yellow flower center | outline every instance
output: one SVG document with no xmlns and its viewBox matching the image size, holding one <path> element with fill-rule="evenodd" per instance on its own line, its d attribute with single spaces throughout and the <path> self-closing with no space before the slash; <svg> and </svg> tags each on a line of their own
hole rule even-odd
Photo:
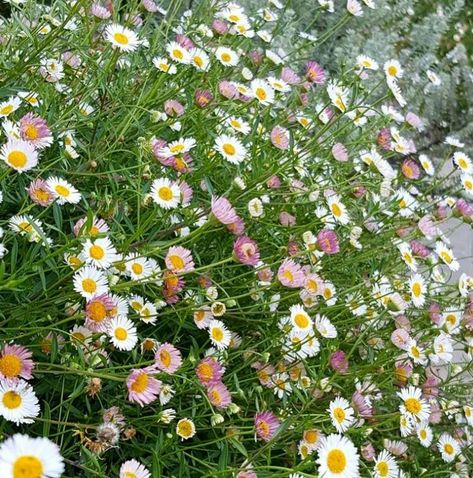
<svg viewBox="0 0 473 478">
<path fill-rule="evenodd" d="M 419 435 L 421 439 L 425 440 L 427 437 L 427 431 L 425 429 L 421 429 L 419 432 Z"/>
<path fill-rule="evenodd" d="M 105 252 L 103 248 L 100 246 L 95 244 L 90 247 L 89 252 L 91 257 L 96 260 L 101 260 L 105 256 Z"/>
<path fill-rule="evenodd" d="M 117 327 L 114 332 L 116 339 L 121 340 L 126 340 L 128 336 L 128 333 L 126 329 L 122 327 Z"/>
<path fill-rule="evenodd" d="M 128 471 L 126 471 L 124 475 L 124 478 L 138 478 L 136 474 L 132 472 Z"/>
<path fill-rule="evenodd" d="M 230 121 L 230 123 L 233 127 L 237 129 L 241 128 L 241 124 L 238 120 L 234 119 Z"/>
<path fill-rule="evenodd" d="M 393 77 L 397 75 L 398 70 L 397 70 L 396 66 L 392 65 L 388 67 L 387 71 L 389 75 Z"/>
<path fill-rule="evenodd" d="M 386 461 L 380 461 L 376 466 L 377 469 L 380 477 L 387 477 L 389 472 L 389 467 Z"/>
<path fill-rule="evenodd" d="M 16 409 L 21 406 L 22 402 L 22 400 L 21 396 L 17 393 L 13 391 L 9 391 L 4 394 L 2 401 L 4 406 L 9 409 Z"/>
<path fill-rule="evenodd" d="M 139 275 L 143 273 L 143 266 L 139 263 L 133 263 L 131 267 L 132 271 L 137 275 Z"/>
<path fill-rule="evenodd" d="M 231 55 L 229 53 L 225 52 L 221 54 L 221 60 L 224 62 L 229 62 L 231 59 Z"/>
<path fill-rule="evenodd" d="M 132 384 L 131 389 L 133 392 L 140 393 L 144 392 L 147 388 L 148 386 L 149 378 L 147 374 L 145 373 L 141 373 Z"/>
<path fill-rule="evenodd" d="M 307 443 L 311 444 L 315 444 L 317 442 L 318 438 L 318 432 L 315 430 L 308 430 L 304 432 L 304 439 Z"/>
<path fill-rule="evenodd" d="M 100 322 L 105 319 L 107 315 L 107 311 L 105 306 L 102 302 L 97 300 L 98 301 L 93 301 L 89 304 L 87 308 L 89 317 L 95 322 Z"/>
<path fill-rule="evenodd" d="M 56 193 L 63 197 L 68 197 L 70 194 L 70 190 L 66 187 L 62 185 L 56 185 L 55 188 Z"/>
<path fill-rule="evenodd" d="M 342 450 L 338 449 L 331 449 L 327 456 L 327 466 L 331 473 L 340 474 L 345 470 L 347 464 L 347 460 L 345 454 Z"/>
<path fill-rule="evenodd" d="M 50 196 L 50 195 L 47 191 L 40 189 L 34 191 L 34 195 L 37 200 L 42 202 L 46 202 L 49 200 Z"/>
<path fill-rule="evenodd" d="M 458 165 L 463 169 L 467 169 L 468 167 L 467 161 L 465 159 L 461 158 L 458 161 Z"/>
<path fill-rule="evenodd" d="M 294 318 L 294 321 L 296 325 L 300 328 L 304 329 L 308 327 L 310 322 L 309 321 L 308 317 L 304 314 L 296 314 Z"/>
<path fill-rule="evenodd" d="M 82 287 L 85 292 L 90 293 L 90 294 L 95 292 L 97 288 L 97 284 L 96 283 L 93 279 L 89 278 L 87 278 L 82 281 Z"/>
<path fill-rule="evenodd" d="M 0 114 L 5 115 L 6 115 L 10 114 L 13 110 L 14 106 L 10 104 L 5 106 L 0 109 Z"/>
<path fill-rule="evenodd" d="M 444 446 L 444 451 L 448 454 L 450 455 L 453 454 L 454 450 L 453 446 L 451 444 L 447 443 Z"/>
<path fill-rule="evenodd" d="M 446 251 L 442 251 L 440 255 L 444 261 L 448 264 L 450 264 L 452 261 L 453 260 L 451 255 Z"/>
<path fill-rule="evenodd" d="M 226 143 L 222 146 L 222 148 L 227 155 L 233 155 L 236 153 L 236 149 L 232 144 Z"/>
<path fill-rule="evenodd" d="M 172 51 L 173 56 L 178 59 L 183 59 L 183 55 L 184 56 L 181 50 L 177 48 Z"/>
<path fill-rule="evenodd" d="M 287 281 L 292 282 L 294 281 L 294 277 L 293 273 L 289 270 L 287 270 L 283 272 L 283 276 Z"/>
<path fill-rule="evenodd" d="M 417 282 L 412 285 L 412 291 L 415 297 L 419 297 L 420 296 L 422 292 L 421 285 Z"/>
<path fill-rule="evenodd" d="M 177 270 L 184 268 L 185 264 L 183 259 L 179 256 L 177 255 L 170 255 L 168 258 L 172 265 L 174 269 L 179 269 Z"/>
<path fill-rule="evenodd" d="M 13 465 L 13 478 L 41 478 L 43 475 L 43 465 L 41 461 L 37 458 L 33 456 L 29 455 L 22 455 L 16 459 Z"/>
<path fill-rule="evenodd" d="M 189 421 L 185 420 L 187 421 L 182 421 L 178 423 L 178 434 L 184 437 L 189 437 L 192 435 L 193 427 L 192 429 L 192 425 Z"/>
<path fill-rule="evenodd" d="M 10 152 L 7 157 L 7 161 L 12 167 L 19 168 L 23 168 L 27 164 L 27 160 L 28 160 L 27 156 L 24 152 L 16 150 Z"/>
<path fill-rule="evenodd" d="M 201 378 L 208 381 L 212 379 L 213 375 L 213 370 L 211 366 L 207 363 L 200 363 L 197 368 L 199 375 Z"/>
<path fill-rule="evenodd" d="M 161 197 L 159 198 L 165 201 L 169 201 L 173 198 L 173 194 L 172 189 L 166 186 L 164 186 L 160 188 L 158 192 L 158 196 Z"/>
<path fill-rule="evenodd" d="M 194 62 L 198 67 L 202 68 L 204 63 L 203 59 L 201 57 L 197 56 L 196 55 L 193 59 Z"/>
<path fill-rule="evenodd" d="M 211 404 L 219 406 L 222 400 L 221 394 L 215 389 L 213 389 L 209 394 L 209 397 Z"/>
<path fill-rule="evenodd" d="M 334 417 L 338 423 L 342 423 L 345 419 L 346 415 L 344 410 L 340 407 L 338 407 L 334 409 L 333 412 Z"/>
<path fill-rule="evenodd" d="M 333 214 L 335 217 L 339 217 L 342 216 L 342 211 L 339 205 L 335 203 L 331 205 L 331 210 Z"/>
<path fill-rule="evenodd" d="M 267 96 L 267 94 L 263 87 L 258 87 L 255 92 L 255 93 L 259 100 L 263 101 L 266 100 Z"/>
<path fill-rule="evenodd" d="M 118 32 L 116 33 L 115 33 L 113 37 L 116 42 L 117 43 L 121 45 L 126 45 L 129 43 L 129 39 L 125 34 Z"/>
<path fill-rule="evenodd" d="M 11 354 L 7 354 L 0 358 L 0 372 L 6 377 L 15 377 L 19 376 L 22 367 L 22 363 L 18 356 Z"/>
<path fill-rule="evenodd" d="M 171 364 L 171 354 L 166 350 L 161 350 L 159 354 L 160 360 L 165 367 L 169 367 Z"/>
<path fill-rule="evenodd" d="M 213 328 L 211 334 L 213 339 L 218 342 L 222 341 L 224 337 L 224 333 L 223 333 L 222 329 L 218 328 Z"/>
<path fill-rule="evenodd" d="M 419 400 L 415 398 L 409 398 L 405 400 L 405 406 L 408 412 L 409 412 L 415 415 L 419 413 L 420 412 L 422 408 L 421 404 Z"/>
<path fill-rule="evenodd" d="M 35 125 L 30 124 L 28 125 L 27 125 L 25 129 L 24 134 L 28 140 L 36 140 L 39 136 L 39 132 Z"/>
</svg>

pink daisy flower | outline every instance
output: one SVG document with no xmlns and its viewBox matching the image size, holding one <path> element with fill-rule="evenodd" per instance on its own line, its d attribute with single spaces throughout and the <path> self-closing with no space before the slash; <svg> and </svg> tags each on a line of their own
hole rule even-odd
<svg viewBox="0 0 473 478">
<path fill-rule="evenodd" d="M 77 237 L 80 235 L 85 235 L 96 236 L 102 233 L 109 232 L 109 227 L 106 222 L 102 219 L 97 219 L 99 218 L 94 217 L 91 225 L 88 231 L 84 228 L 82 231 L 83 225 L 87 222 L 87 218 L 85 217 L 78 220 L 75 224 L 73 228 L 74 235 Z"/>
<path fill-rule="evenodd" d="M 221 382 L 217 382 L 210 385 L 207 389 L 207 393 L 210 403 L 217 408 L 222 409 L 227 408 L 231 403 L 231 397 L 230 393 L 225 385 Z"/>
<path fill-rule="evenodd" d="M 106 332 L 110 323 L 112 313 L 115 308 L 115 303 L 107 293 L 95 296 L 87 302 L 85 311 L 86 317 L 85 326 L 92 331 L 97 332 Z"/>
<path fill-rule="evenodd" d="M 177 184 L 181 192 L 181 203 L 183 207 L 185 207 L 189 205 L 192 199 L 193 195 L 193 191 L 190 185 L 185 181 L 178 181 Z"/>
<path fill-rule="evenodd" d="M 334 157 L 334 159 L 340 162 L 345 162 L 349 159 L 347 150 L 345 146 L 341 143 L 336 143 L 332 148 L 331 152 Z"/>
<path fill-rule="evenodd" d="M 164 109 L 167 115 L 173 117 L 179 117 L 183 115 L 185 111 L 185 108 L 179 101 L 172 99 L 169 100 L 165 101 L 164 105 Z"/>
<path fill-rule="evenodd" d="M 320 250 L 324 252 L 329 255 L 335 254 L 339 252 L 340 250 L 338 239 L 336 233 L 332 230 L 326 229 L 322 229 L 317 235 L 317 244 Z"/>
<path fill-rule="evenodd" d="M 29 186 L 27 190 L 28 194 L 33 202 L 38 205 L 43 206 L 47 206 L 52 203 L 55 199 L 46 181 L 39 178 L 32 181 Z"/>
<path fill-rule="evenodd" d="M 239 217 L 237 217 L 236 221 L 230 224 L 226 224 L 227 229 L 233 234 L 238 236 L 242 234 L 243 233 L 245 229 L 245 225 L 243 220 Z"/>
<path fill-rule="evenodd" d="M 205 386 L 209 386 L 219 382 L 223 376 L 224 372 L 224 369 L 220 363 L 215 359 L 211 357 L 206 357 L 200 361 L 196 367 L 195 371 L 197 376 L 200 383 Z"/>
<path fill-rule="evenodd" d="M 307 79 L 313 83 L 318 84 L 324 84 L 326 75 L 325 71 L 320 64 L 315 61 L 311 60 L 306 63 L 306 75 Z"/>
<path fill-rule="evenodd" d="M 219 19 L 214 19 L 212 23 L 212 27 L 214 31 L 218 34 L 223 35 L 228 32 L 229 28 L 227 24 L 223 21 Z"/>
<path fill-rule="evenodd" d="M 141 4 L 145 10 L 151 13 L 154 13 L 159 11 L 158 5 L 152 0 L 142 0 Z"/>
<path fill-rule="evenodd" d="M 162 383 L 150 375 L 156 371 L 152 368 L 148 367 L 143 369 L 133 369 L 127 378 L 126 383 L 128 390 L 128 399 L 130 402 L 137 403 L 141 406 L 148 404 L 156 400 L 161 390 Z"/>
<path fill-rule="evenodd" d="M 221 95 L 228 99 L 235 99 L 239 97 L 239 93 L 236 87 L 233 83 L 224 80 L 219 83 L 218 88 Z"/>
<path fill-rule="evenodd" d="M 39 116 L 31 112 L 24 115 L 20 120 L 20 134 L 22 139 L 31 143 L 35 148 L 40 149 L 44 148 L 52 144 L 53 140 L 52 134 L 45 120 Z"/>
<path fill-rule="evenodd" d="M 209 90 L 197 90 L 194 97 L 196 105 L 200 107 L 200 108 L 204 108 L 208 106 L 212 101 L 213 100 L 213 96 Z"/>
<path fill-rule="evenodd" d="M 119 473 L 119 478 L 149 478 L 151 475 L 149 471 L 147 470 L 145 466 L 136 460 L 132 459 L 125 462 L 121 465 Z"/>
<path fill-rule="evenodd" d="M 287 83 L 291 85 L 293 85 L 297 84 L 301 82 L 301 78 L 297 75 L 297 73 L 289 67 L 283 67 L 281 73 L 281 79 Z"/>
<path fill-rule="evenodd" d="M 283 150 L 287 150 L 289 146 L 289 132 L 287 129 L 280 126 L 276 126 L 272 129 L 270 137 L 272 144 L 277 148 Z"/>
<path fill-rule="evenodd" d="M 258 247 L 257 242 L 246 236 L 241 236 L 236 239 L 233 248 L 233 252 L 236 259 L 243 264 L 252 266 L 256 266 L 260 260 L 260 256 Z"/>
<path fill-rule="evenodd" d="M 16 379 L 21 378 L 28 380 L 32 378 L 32 371 L 34 368 L 34 364 L 31 351 L 24 347 L 19 345 L 11 344 L 13 345 L 5 345 L 0 352 L 0 379 Z"/>
<path fill-rule="evenodd" d="M 180 367 L 182 363 L 182 357 L 180 351 L 173 346 L 173 344 L 165 343 L 160 345 L 156 352 L 155 357 L 155 364 L 158 369 L 162 371 L 167 373 L 172 374 L 177 371 Z"/>
<path fill-rule="evenodd" d="M 419 166 L 414 160 L 410 159 L 405 159 L 402 164 L 401 166 L 401 170 L 403 174 L 406 178 L 414 180 L 419 179 L 420 175 L 420 168 Z"/>
<path fill-rule="evenodd" d="M 348 372 L 349 365 L 348 360 L 346 355 L 343 351 L 339 350 L 334 352 L 330 355 L 329 362 L 331 368 L 335 371 L 339 373 L 344 374 Z"/>
<path fill-rule="evenodd" d="M 265 412 L 260 412 L 255 415 L 254 422 L 256 431 L 256 435 L 261 439 L 266 442 L 270 441 L 278 430 L 280 424 L 278 418 L 270 411 L 263 411 Z"/>
<path fill-rule="evenodd" d="M 379 132 L 377 138 L 377 142 L 380 147 L 385 150 L 390 150 L 391 148 L 391 133 L 389 129 L 390 128 L 382 128 Z"/>
<path fill-rule="evenodd" d="M 236 222 L 239 217 L 235 210 L 227 199 L 223 197 L 213 197 L 211 201 L 211 209 L 212 213 L 219 222 L 225 225 L 231 224 Z"/>
<path fill-rule="evenodd" d="M 171 271 L 179 273 L 192 271 L 194 268 L 194 263 L 192 257 L 191 251 L 181 246 L 172 246 L 168 251 L 165 259 L 166 267 Z"/>
<path fill-rule="evenodd" d="M 305 276 L 302 267 L 293 260 L 288 258 L 286 258 L 279 267 L 278 272 L 278 278 L 282 285 L 286 287 L 292 288 L 296 288 L 304 286 Z"/>
</svg>

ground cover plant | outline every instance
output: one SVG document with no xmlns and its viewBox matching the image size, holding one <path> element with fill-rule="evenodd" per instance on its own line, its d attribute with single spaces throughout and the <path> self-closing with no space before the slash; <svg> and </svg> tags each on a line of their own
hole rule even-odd
<svg viewBox="0 0 473 478">
<path fill-rule="evenodd" d="M 371 0 L 341 2 L 319 1 L 312 8 L 321 17 L 336 8 L 340 19 L 316 37 L 301 30 L 286 47 L 280 44 L 289 4 L 277 0 L 244 8 L 229 2 L 159 3 L 152 0 L 122 2 L 56 1 L 48 3 L 15 0 L 0 26 L 0 237 L 0 478 L 102 477 L 141 478 L 156 477 L 323 478 L 471 477 L 473 402 L 468 379 L 473 353 L 473 279 L 464 274 L 441 226 L 451 216 L 472 224 L 473 163 L 458 139 L 449 137 L 438 163 L 417 152 L 415 139 L 425 123 L 404 97 L 402 85 L 410 79 L 396 57 L 350 56 L 338 73 L 319 62 L 318 53 L 346 27 L 371 14 L 377 5 Z M 451 163 L 449 195 L 439 194 L 446 179 L 437 173 Z M 424 79 L 435 84 L 434 74 Z"/>
</svg>

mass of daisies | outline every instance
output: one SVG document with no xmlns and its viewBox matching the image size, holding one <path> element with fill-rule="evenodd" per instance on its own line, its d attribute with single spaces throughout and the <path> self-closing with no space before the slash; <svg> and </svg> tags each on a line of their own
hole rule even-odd
<svg viewBox="0 0 473 478">
<path fill-rule="evenodd" d="M 446 137 L 447 157 L 435 158 L 415 146 L 425 124 L 402 95 L 409 78 L 397 58 L 359 56 L 339 65 L 321 65 L 316 56 L 346 23 L 356 29 L 357 18 L 376 8 L 374 0 L 313 1 L 309 8 L 328 25 L 317 37 L 296 31 L 291 45 L 277 43 L 286 26 L 287 1 L 251 2 L 247 9 L 227 1 L 203 0 L 191 2 L 57 0 L 49 2 L 11 0 L 11 13 L 0 21 L 0 478 L 155 478 L 159 477 L 238 478 L 472 477 L 473 401 L 470 370 L 473 359 L 473 279 L 460 270 L 465 261 L 451 246 L 449 230 L 473 223 L 473 161 L 458 138 Z M 419 71 L 427 84 L 437 78 Z"/>
</svg>

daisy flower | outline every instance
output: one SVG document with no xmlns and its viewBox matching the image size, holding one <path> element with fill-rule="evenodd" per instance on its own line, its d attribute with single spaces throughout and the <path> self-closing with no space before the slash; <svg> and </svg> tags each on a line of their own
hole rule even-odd
<svg viewBox="0 0 473 478">
<path fill-rule="evenodd" d="M 178 140 L 174 141 L 163 147 L 158 149 L 158 154 L 164 158 L 169 158 L 173 157 L 177 155 L 183 155 L 188 152 L 195 147 L 196 143 L 195 138 L 181 138 Z"/>
<path fill-rule="evenodd" d="M 235 210 L 227 199 L 223 197 L 217 197 L 213 196 L 211 202 L 211 210 L 213 215 L 221 224 L 228 225 L 234 223 L 239 219 L 239 217 Z"/>
<path fill-rule="evenodd" d="M 408 283 L 412 301 L 415 306 L 420 308 L 425 302 L 425 295 L 427 291 L 425 282 L 423 278 L 420 274 L 414 274 L 410 279 Z"/>
<path fill-rule="evenodd" d="M 217 382 L 208 386 L 207 391 L 207 395 L 211 404 L 219 409 L 224 409 L 228 407 L 231 403 L 231 397 L 230 393 L 225 385 L 221 382 Z"/>
<path fill-rule="evenodd" d="M 341 201 L 338 195 L 332 193 L 327 199 L 327 204 L 331 212 L 334 219 L 338 222 L 342 224 L 348 224 L 350 220 L 349 216 L 347 212 L 346 208 Z"/>
<path fill-rule="evenodd" d="M 231 333 L 221 321 L 214 318 L 210 323 L 208 328 L 209 334 L 210 339 L 213 345 L 214 345 L 220 350 L 227 348 L 229 346 L 231 339 Z"/>
<path fill-rule="evenodd" d="M 168 59 L 167 58 L 155 57 L 152 61 L 154 66 L 161 71 L 171 75 L 175 74 L 177 71 L 177 69 L 175 65 L 170 64 Z"/>
<path fill-rule="evenodd" d="M 38 94 L 34 92 L 29 92 L 21 91 L 17 93 L 17 96 L 27 103 L 34 107 L 38 107 L 40 103 L 38 98 L 39 96 Z"/>
<path fill-rule="evenodd" d="M 155 180 L 154 180 L 151 186 L 151 194 L 154 202 L 164 209 L 171 209 L 175 208 L 179 205 L 181 197 L 181 191 L 177 183 L 172 183 L 169 179 L 165 178 L 160 178 Z"/>
<path fill-rule="evenodd" d="M 2 442 L 0 446 L 0 475 L 5 478 L 9 477 L 34 478 L 60 478 L 65 469 L 63 459 L 60 454 L 59 447 L 48 439 L 43 437 L 31 438 L 26 435 L 16 434 Z"/>
<path fill-rule="evenodd" d="M 347 110 L 348 100 L 349 102 L 349 89 L 345 88 L 333 83 L 329 83 L 327 87 L 327 92 L 333 104 L 343 113 Z"/>
<path fill-rule="evenodd" d="M 306 429 L 308 430 L 304 430 L 302 438 L 303 442 L 312 450 L 316 450 L 320 444 L 322 439 L 325 436 L 318 431 L 320 430 L 314 429 Z"/>
<path fill-rule="evenodd" d="M 268 105 L 274 102 L 274 91 L 270 84 L 265 80 L 260 79 L 256 79 L 251 82 L 251 90 L 255 98 L 263 105 Z"/>
<path fill-rule="evenodd" d="M 317 461 L 318 465 L 318 476 L 326 478 L 357 478 L 359 475 L 359 458 L 356 447 L 348 438 L 337 434 L 332 434 L 327 437 L 322 438 L 318 451 L 318 456 Z"/>
<path fill-rule="evenodd" d="M 176 432 L 179 437 L 181 437 L 181 441 L 186 440 L 191 438 L 195 435 L 196 431 L 195 425 L 194 425 L 193 421 L 187 418 L 182 418 L 184 419 L 179 420 L 176 425 Z"/>
<path fill-rule="evenodd" d="M 202 71 L 208 71 L 210 64 L 210 60 L 208 54 L 203 50 L 198 48 L 190 49 L 191 63 L 197 70 Z"/>
<path fill-rule="evenodd" d="M 159 346 L 155 354 L 155 364 L 158 369 L 164 372 L 171 374 L 175 373 L 180 367 L 182 363 L 182 357 L 180 351 L 171 344 L 165 343 Z"/>
<path fill-rule="evenodd" d="M 403 70 L 400 64 L 397 60 L 392 59 L 387 61 L 384 65 L 384 70 L 387 77 L 392 79 L 396 79 L 401 78 L 403 74 Z"/>
<path fill-rule="evenodd" d="M 209 308 L 205 307 L 202 307 L 202 308 L 195 310 L 193 314 L 194 322 L 199 329 L 202 329 L 207 328 L 213 316 Z"/>
<path fill-rule="evenodd" d="M 5 420 L 13 422 L 17 424 L 24 423 L 29 424 L 34 422 L 33 418 L 39 416 L 40 409 L 37 397 L 32 387 L 25 381 L 21 379 L 15 381 L 8 380 L 0 382 L 0 414 Z"/>
<path fill-rule="evenodd" d="M 11 96 L 8 100 L 1 103 L 0 104 L 0 117 L 6 117 L 8 116 L 19 108 L 21 104 L 21 102 L 20 98 L 16 96 Z"/>
<path fill-rule="evenodd" d="M 286 287 L 293 288 L 298 288 L 304 286 L 305 276 L 301 266 L 291 259 L 286 258 L 281 264 L 278 270 L 278 278 L 282 285 Z"/>
<path fill-rule="evenodd" d="M 96 295 L 104 294 L 108 292 L 108 282 L 106 277 L 103 272 L 92 266 L 85 266 L 76 272 L 73 277 L 74 290 L 87 299 L 91 299 Z"/>
<path fill-rule="evenodd" d="M 460 447 L 458 443 L 452 436 L 447 433 L 443 433 L 440 437 L 437 443 L 437 446 L 441 454 L 442 458 L 445 462 L 452 462 L 455 458 L 460 452 Z"/>
<path fill-rule="evenodd" d="M 146 368 L 144 369 L 133 369 L 126 379 L 126 383 L 128 391 L 128 400 L 133 403 L 137 403 L 142 407 L 156 400 L 161 390 L 162 382 L 151 376 L 151 373 L 156 372 L 152 369 Z"/>
<path fill-rule="evenodd" d="M 251 129 L 249 123 L 242 119 L 234 116 L 232 116 L 226 120 L 226 123 L 232 128 L 236 131 L 242 133 L 243 135 L 247 135 L 250 131 Z"/>
<path fill-rule="evenodd" d="M 102 294 L 98 295 L 95 295 L 92 299 L 87 302 L 85 311 L 87 319 L 85 325 L 94 332 L 106 332 L 110 322 L 110 318 L 115 305 L 114 303 L 108 294 Z"/>
<path fill-rule="evenodd" d="M 178 43 L 173 41 L 166 45 L 166 50 L 172 60 L 182 64 L 189 64 L 191 61 L 191 56 L 188 50 L 187 50 Z"/>
<path fill-rule="evenodd" d="M 413 386 L 408 387 L 403 389 L 399 392 L 397 394 L 403 401 L 399 408 L 400 412 L 404 415 L 406 415 L 411 418 L 418 421 L 423 422 L 428 420 L 430 413 L 430 406 L 425 399 L 421 398 L 422 394 L 422 390 Z"/>
<path fill-rule="evenodd" d="M 21 378 L 28 380 L 32 378 L 32 371 L 34 368 L 34 363 L 32 359 L 32 353 L 26 348 L 22 346 L 13 344 L 9 345 L 7 344 L 0 350 L 0 379 L 16 379 Z"/>
<path fill-rule="evenodd" d="M 222 134 L 216 138 L 215 145 L 215 149 L 228 161 L 233 164 L 238 164 L 242 162 L 245 158 L 247 154 L 247 149 L 243 145 L 239 139 L 233 136 Z"/>
<path fill-rule="evenodd" d="M 62 205 L 66 203 L 77 204 L 81 199 L 81 193 L 73 186 L 67 181 L 62 178 L 52 176 L 54 177 L 47 178 L 46 182 L 54 198 L 57 200 L 58 204 Z"/>
<path fill-rule="evenodd" d="M 401 257 L 406 264 L 412 271 L 416 272 L 417 270 L 417 262 L 413 255 L 413 253 L 408 243 L 402 243 L 398 245 L 398 248 L 401 254 Z"/>
<path fill-rule="evenodd" d="M 461 177 L 461 182 L 466 192 L 471 196 L 473 196 L 473 176 L 468 174 L 463 174 Z"/>
<path fill-rule="evenodd" d="M 115 23 L 108 26 L 105 31 L 105 39 L 112 44 L 113 47 L 125 52 L 131 52 L 137 49 L 140 44 L 140 42 L 136 34 L 130 29 Z"/>
<path fill-rule="evenodd" d="M 342 397 L 338 397 L 330 402 L 328 410 L 333 424 L 336 428 L 339 433 L 346 431 L 354 422 L 354 410 L 350 406 L 348 401 Z"/>
<path fill-rule="evenodd" d="M 299 330 L 304 331 L 310 331 L 313 327 L 313 322 L 311 318 L 301 305 L 295 305 L 290 307 L 290 320 L 292 325 Z"/>
<path fill-rule="evenodd" d="M 431 160 L 424 154 L 420 154 L 418 158 L 421 165 L 424 170 L 429 176 L 433 176 L 435 172 L 435 169 L 433 164 Z"/>
<path fill-rule="evenodd" d="M 464 405 L 463 408 L 464 413 L 468 424 L 471 426 L 473 426 L 473 407 L 472 407 L 468 405 Z"/>
<path fill-rule="evenodd" d="M 151 475 L 144 465 L 137 461 L 133 459 L 125 462 L 121 465 L 119 472 L 119 478 L 150 478 Z"/>
<path fill-rule="evenodd" d="M 215 51 L 215 55 L 217 59 L 222 65 L 227 66 L 235 66 L 238 64 L 239 58 L 238 54 L 233 50 L 229 48 L 221 46 L 223 47 L 218 47 Z"/>
<path fill-rule="evenodd" d="M 409 357 L 417 364 L 425 365 L 427 362 L 426 356 L 424 350 L 419 346 L 418 345 L 416 340 L 412 338 L 410 338 L 408 342 L 406 350 L 408 354 Z"/>
<path fill-rule="evenodd" d="M 436 242 L 435 252 L 443 262 L 448 266 L 450 270 L 455 271 L 459 270 L 460 266 L 454 255 L 452 250 L 445 245 L 441 240 Z"/>
<path fill-rule="evenodd" d="M 50 130 L 45 120 L 39 116 L 32 113 L 28 113 L 20 119 L 20 133 L 22 139 L 31 143 L 35 148 L 42 149 L 52 144 L 53 138 Z"/>
<path fill-rule="evenodd" d="M 136 329 L 132 321 L 124 317 L 119 317 L 111 320 L 110 324 L 108 326 L 108 334 L 114 346 L 120 350 L 128 351 L 134 348 L 138 340 Z"/>
<path fill-rule="evenodd" d="M 284 80 L 269 76 L 266 80 L 272 88 L 276 91 L 285 93 L 291 91 L 291 89 L 290 85 L 286 82 Z"/>
<path fill-rule="evenodd" d="M 42 179 L 39 178 L 32 181 L 27 188 L 28 194 L 34 203 L 40 205 L 44 207 L 50 204 L 54 201 L 55 197 L 49 188 L 46 182 Z"/>
<path fill-rule="evenodd" d="M 473 174 L 473 163 L 471 159 L 465 154 L 461 152 L 456 152 L 453 156 L 453 161 L 456 166 L 464 173 L 469 174 Z"/>
<path fill-rule="evenodd" d="M 373 70 L 378 70 L 379 66 L 377 62 L 371 58 L 365 55 L 360 55 L 356 58 L 358 66 L 366 69 Z"/>
<path fill-rule="evenodd" d="M 434 339 L 433 350 L 434 348 L 434 354 L 430 355 L 429 357 L 432 362 L 436 364 L 442 364 L 451 362 L 453 355 L 453 344 L 452 340 L 448 334 L 442 333 Z"/>
<path fill-rule="evenodd" d="M 92 242 L 89 238 L 85 242 L 82 251 L 85 261 L 90 264 L 102 269 L 106 269 L 110 267 L 112 263 L 117 261 L 119 257 L 115 248 L 109 238 L 105 237 L 96 239 Z"/>
<path fill-rule="evenodd" d="M 422 446 L 426 447 L 426 448 L 430 447 L 431 444 L 433 439 L 433 434 L 432 430 L 427 423 L 421 422 L 416 428 L 416 434 Z"/>
<path fill-rule="evenodd" d="M 126 256 L 125 269 L 127 273 L 133 281 L 139 281 L 150 276 L 152 272 L 152 268 L 151 265 L 146 257 L 141 256 L 137 253 L 133 253 Z"/>
<path fill-rule="evenodd" d="M 327 317 L 317 314 L 315 321 L 315 327 L 318 332 L 325 338 L 337 338 L 337 331 L 335 327 Z"/>
<path fill-rule="evenodd" d="M 273 438 L 277 431 L 279 427 L 280 423 L 276 415 L 270 411 L 263 411 L 265 412 L 260 412 L 255 415 L 254 420 L 255 429 L 257 437 L 266 442 L 268 442 Z"/>
<path fill-rule="evenodd" d="M 10 139 L 7 143 L 3 145 L 0 151 L 0 158 L 11 168 L 21 173 L 29 170 L 35 167 L 38 162 L 38 154 L 33 144 L 24 140 L 14 139 Z"/>
<path fill-rule="evenodd" d="M 174 246 L 168 249 L 165 259 L 165 263 L 167 268 L 172 271 L 176 273 L 191 272 L 194 268 L 194 264 L 191 251 L 181 246 Z"/>
<path fill-rule="evenodd" d="M 462 313 L 457 309 L 453 308 L 454 309 L 448 309 L 444 312 L 443 317 L 443 321 L 447 329 L 448 333 L 453 334 L 457 333 L 459 329 L 462 317 Z"/>
<path fill-rule="evenodd" d="M 383 450 L 375 459 L 374 472 L 374 478 L 398 478 L 399 474 L 399 468 L 394 458 L 387 450 Z"/>
<path fill-rule="evenodd" d="M 205 386 L 208 386 L 215 383 L 218 383 L 221 379 L 224 373 L 224 369 L 218 361 L 214 358 L 210 357 L 206 357 L 200 361 L 196 367 L 195 371 L 198 379 L 201 384 Z"/>
</svg>

